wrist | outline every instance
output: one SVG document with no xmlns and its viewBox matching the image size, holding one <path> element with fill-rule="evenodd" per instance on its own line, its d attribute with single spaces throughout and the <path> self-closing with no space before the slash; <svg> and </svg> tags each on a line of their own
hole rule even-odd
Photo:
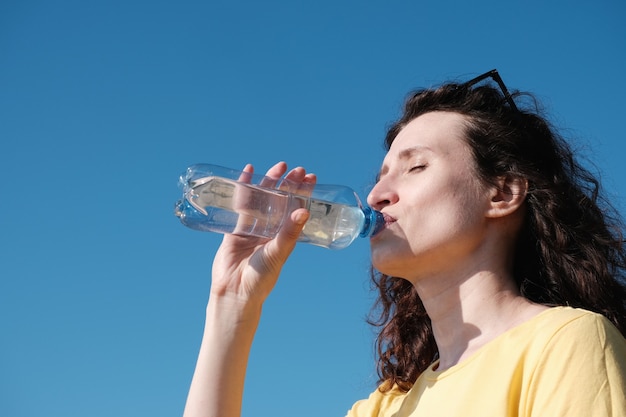
<svg viewBox="0 0 626 417">
<path fill-rule="evenodd" d="M 228 326 L 233 326 L 247 323 L 256 327 L 260 319 L 262 311 L 262 303 L 258 302 L 232 294 L 221 294 L 211 293 L 206 310 L 207 318 L 207 322 L 212 321 L 212 322 L 223 323 Z"/>
</svg>

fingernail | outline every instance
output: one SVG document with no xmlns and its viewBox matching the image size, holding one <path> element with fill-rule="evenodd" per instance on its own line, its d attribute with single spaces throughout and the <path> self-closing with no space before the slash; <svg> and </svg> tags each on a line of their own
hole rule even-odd
<svg viewBox="0 0 626 417">
<path fill-rule="evenodd" d="M 294 223 L 298 225 L 303 225 L 307 220 L 307 214 L 302 212 L 299 212 L 295 214 Z"/>
</svg>

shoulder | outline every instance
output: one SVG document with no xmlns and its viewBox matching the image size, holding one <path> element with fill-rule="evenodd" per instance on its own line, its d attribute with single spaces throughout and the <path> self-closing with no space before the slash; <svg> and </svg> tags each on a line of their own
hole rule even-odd
<svg viewBox="0 0 626 417">
<path fill-rule="evenodd" d="M 383 417 L 391 417 L 397 412 L 406 393 L 395 386 L 388 390 L 384 390 L 384 384 L 379 387 L 366 399 L 358 401 L 351 408 L 346 417 L 368 417 L 372 416 Z"/>
<path fill-rule="evenodd" d="M 613 410 L 614 414 L 600 414 L 604 415 L 622 415 L 617 410 L 624 410 L 626 399 L 622 394 L 626 388 L 626 339 L 610 321 L 603 316 L 586 310 L 563 307 L 558 307 L 551 310 L 536 322 L 537 340 L 533 341 L 532 356 L 533 369 L 528 369 L 528 385 L 525 392 L 529 407 L 535 410 L 542 410 L 543 415 L 596 415 L 601 410 Z"/>
<path fill-rule="evenodd" d="M 566 336 L 571 342 L 572 338 L 604 345 L 608 343 L 616 343 L 621 344 L 626 343 L 625 339 L 617 329 L 607 318 L 602 315 L 583 309 L 567 307 L 555 307 L 541 314 L 533 327 L 534 332 L 539 334 L 547 338 L 548 344 Z"/>
<path fill-rule="evenodd" d="M 532 338 L 528 353 L 539 370 L 545 372 L 549 370 L 556 375 L 565 372 L 565 368 L 576 368 L 578 372 L 582 372 L 586 369 L 591 374 L 599 374 L 616 371 L 622 380 L 626 374 L 626 340 L 616 327 L 605 317 L 599 314 L 586 310 L 567 307 L 558 307 L 550 310 L 539 318 L 526 336 Z"/>
<path fill-rule="evenodd" d="M 489 361 L 499 360 L 499 367 L 522 372 L 524 381 L 545 381 L 574 372 L 588 374 L 596 378 L 607 372 L 615 374 L 621 380 L 626 374 L 626 340 L 614 325 L 602 315 L 587 310 L 568 307 L 555 307 L 544 311 L 501 337 L 482 352 L 480 358 Z"/>
</svg>

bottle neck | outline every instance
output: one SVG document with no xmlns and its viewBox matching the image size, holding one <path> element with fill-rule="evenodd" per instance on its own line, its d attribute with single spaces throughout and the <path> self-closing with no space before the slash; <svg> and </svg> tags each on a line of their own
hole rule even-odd
<svg viewBox="0 0 626 417">
<path fill-rule="evenodd" d="M 364 238 L 373 236 L 380 231 L 383 227 L 385 222 L 382 213 L 373 209 L 369 207 L 364 207 L 363 211 L 365 218 L 363 226 L 359 236 Z"/>
</svg>

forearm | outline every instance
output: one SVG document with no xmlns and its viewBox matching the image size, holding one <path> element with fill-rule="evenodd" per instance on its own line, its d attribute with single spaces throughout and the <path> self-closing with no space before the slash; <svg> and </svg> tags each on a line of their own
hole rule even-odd
<svg viewBox="0 0 626 417">
<path fill-rule="evenodd" d="M 211 298 L 207 307 L 207 313 L 204 333 L 196 367 L 185 407 L 184 417 L 240 417 L 243 392 L 247 364 L 250 350 L 254 336 L 260 318 L 261 306 L 253 307 L 241 305 L 236 301 L 215 297 Z"/>
<path fill-rule="evenodd" d="M 212 270 L 211 295 L 208 304 L 204 334 L 183 417 L 240 417 L 245 376 L 250 349 L 261 315 L 261 306 L 275 285 L 281 269 L 295 245 L 309 214 L 304 208 L 294 211 L 285 222 L 275 239 L 270 240 L 229 235 L 225 235 L 214 261 Z M 316 177 L 306 174 L 302 168 L 293 170 L 285 177 L 302 182 L 314 183 Z M 287 165 L 282 163 L 269 170 L 268 176 L 277 178 L 284 174 Z"/>
</svg>

